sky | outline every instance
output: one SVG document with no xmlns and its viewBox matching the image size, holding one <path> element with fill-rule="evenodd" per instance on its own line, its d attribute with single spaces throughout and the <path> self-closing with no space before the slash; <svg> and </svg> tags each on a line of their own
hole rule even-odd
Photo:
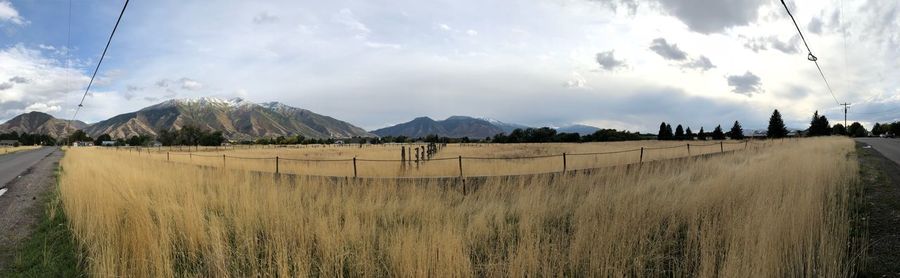
<svg viewBox="0 0 900 278">
<path fill-rule="evenodd" d="M 765 128 L 773 109 L 780 109 L 789 128 L 806 128 L 814 111 L 819 111 L 835 123 L 844 116 L 838 103 L 851 102 L 849 120 L 870 124 L 900 119 L 900 82 L 892 76 L 900 54 L 900 1 L 854 0 L 807 0 L 787 1 L 834 91 L 831 96 L 780 1 L 756 0 L 495 0 L 253 1 L 158 0 L 130 2 L 78 120 L 92 123 L 173 98 L 208 97 L 239 97 L 256 102 L 277 101 L 340 119 L 371 130 L 425 116 L 441 119 L 454 115 L 482 117 L 535 126 L 562 126 L 574 123 L 654 133 L 661 121 L 709 130 L 720 124 L 727 129 L 736 119 L 747 129 Z M 97 62 L 124 1 L 102 0 L 0 0 L 0 121 L 28 111 L 43 111 L 60 118 L 71 118 Z"/>
</svg>

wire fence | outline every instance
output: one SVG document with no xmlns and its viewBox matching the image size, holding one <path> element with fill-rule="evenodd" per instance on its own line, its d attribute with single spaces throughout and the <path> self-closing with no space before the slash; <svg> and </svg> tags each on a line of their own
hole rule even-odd
<svg viewBox="0 0 900 278">
<path fill-rule="evenodd" d="M 580 152 L 508 157 L 468 156 L 460 155 L 449 157 L 420 158 L 415 160 L 409 159 L 343 158 L 324 159 L 300 158 L 281 155 L 269 156 L 240 156 L 226 153 L 222 154 L 213 154 L 208 151 L 178 151 L 178 146 L 164 150 L 160 148 L 116 148 L 115 150 L 144 155 L 169 162 L 190 164 L 217 168 L 310 176 L 372 178 L 456 178 L 518 175 L 552 173 L 645 163 L 646 162 L 699 156 L 760 148 L 782 142 L 777 140 L 745 140 L 743 141 L 724 141 L 709 143 L 687 143 L 668 146 L 647 146 L 600 152 Z M 229 150 L 242 149 L 236 147 Z"/>
</svg>

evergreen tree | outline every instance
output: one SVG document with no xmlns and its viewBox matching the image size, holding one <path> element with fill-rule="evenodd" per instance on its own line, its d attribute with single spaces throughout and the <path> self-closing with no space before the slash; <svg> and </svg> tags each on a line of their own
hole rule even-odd
<svg viewBox="0 0 900 278">
<path fill-rule="evenodd" d="M 694 137 L 695 135 L 690 128 L 691 127 L 687 127 L 685 133 L 686 140 L 694 140 Z"/>
<path fill-rule="evenodd" d="M 725 135 L 722 130 L 720 125 L 717 125 L 717 126 L 712 133 L 712 138 L 715 140 L 724 140 L 726 139 Z"/>
<path fill-rule="evenodd" d="M 668 140 L 672 140 L 674 139 L 674 135 L 673 130 L 670 124 L 666 124 L 666 132 Z"/>
<path fill-rule="evenodd" d="M 744 139 L 744 137 L 742 127 L 738 121 L 735 121 L 734 124 L 729 133 L 731 139 L 740 140 Z"/>
<path fill-rule="evenodd" d="M 664 122 L 662 122 L 659 129 L 657 139 L 660 140 L 668 140 L 669 138 L 667 135 L 667 128 L 666 130 L 667 124 Z"/>
<path fill-rule="evenodd" d="M 837 125 L 836 123 L 832 129 L 832 134 L 836 135 L 840 135 L 844 136 L 848 135 L 847 129 L 842 124 L 838 123 Z"/>
<path fill-rule="evenodd" d="M 705 132 L 703 127 L 702 126 L 697 136 L 698 138 L 698 140 L 704 140 L 708 139 L 705 137 L 707 136 Z"/>
<path fill-rule="evenodd" d="M 780 112 L 776 108 L 770 118 L 769 123 L 767 130 L 767 136 L 770 138 L 782 138 L 786 136 L 788 132 L 782 119 Z"/>
<path fill-rule="evenodd" d="M 826 136 L 832 134 L 832 128 L 827 119 L 824 115 L 819 115 L 817 110 L 814 114 L 812 119 L 810 123 L 810 127 L 808 130 L 808 136 Z"/>
<path fill-rule="evenodd" d="M 674 137 L 677 140 L 684 140 L 685 135 L 684 132 L 682 125 L 679 124 L 676 128 L 675 130 Z"/>
</svg>

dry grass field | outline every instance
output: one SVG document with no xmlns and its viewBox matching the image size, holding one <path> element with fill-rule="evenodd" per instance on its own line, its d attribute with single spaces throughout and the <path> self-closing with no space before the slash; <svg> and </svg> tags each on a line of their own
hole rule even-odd
<svg viewBox="0 0 900 278">
<path fill-rule="evenodd" d="M 22 151 L 31 150 L 36 149 L 41 147 L 39 146 L 20 146 L 16 147 L 0 147 L 0 155 Z"/>
<path fill-rule="evenodd" d="M 676 160 L 631 167 L 608 168 L 589 174 L 493 178 L 464 195 L 451 181 L 421 180 L 291 178 L 170 163 L 154 157 L 91 149 L 70 149 L 62 162 L 60 197 L 72 231 L 85 254 L 89 274 L 100 277 L 361 276 L 424 276 L 481 277 L 568 276 L 831 277 L 851 276 L 861 254 L 855 249 L 851 208 L 857 190 L 857 166 L 852 139 L 819 137 L 689 161 Z M 510 146 L 478 150 L 465 155 L 514 155 L 517 148 L 533 152 L 542 148 Z M 546 153 L 582 148 L 586 146 L 546 145 Z M 633 142 L 588 147 L 618 149 Z M 349 150 L 328 150 L 345 156 L 363 155 Z M 441 152 L 456 155 L 451 148 Z"/>
<path fill-rule="evenodd" d="M 395 145 L 293 146 L 240 146 L 236 149 L 206 148 L 190 151 L 186 149 L 104 149 L 111 151 L 188 164 L 275 173 L 277 156 L 279 172 L 291 174 L 350 177 L 354 176 L 353 158 L 357 157 L 357 176 L 362 177 L 456 177 L 460 175 L 459 156 L 463 158 L 462 172 L 463 176 L 492 176 L 558 172 L 563 169 L 563 153 L 567 153 L 566 164 L 567 170 L 596 168 L 666 159 L 763 147 L 780 143 L 782 141 L 755 141 L 748 143 L 741 141 L 697 141 L 693 142 L 661 141 L 633 141 L 627 142 L 568 144 L 471 144 L 467 145 L 451 144 L 441 149 L 431 160 L 418 163 L 411 161 L 401 163 L 401 146 Z M 420 144 L 409 144 L 406 148 L 425 146 Z M 646 147 L 641 159 L 641 147 Z M 685 144 L 691 144 L 690 153 Z"/>
</svg>

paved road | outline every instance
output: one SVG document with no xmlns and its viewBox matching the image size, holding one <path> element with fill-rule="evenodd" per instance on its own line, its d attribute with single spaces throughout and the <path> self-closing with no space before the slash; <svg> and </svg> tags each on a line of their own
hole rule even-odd
<svg viewBox="0 0 900 278">
<path fill-rule="evenodd" d="M 0 188 L 4 188 L 9 183 L 50 154 L 54 152 L 57 148 L 53 147 L 43 147 L 39 149 L 0 155 Z"/>
<path fill-rule="evenodd" d="M 876 150 L 882 154 L 882 155 L 900 165 L 900 139 L 892 138 L 857 138 L 856 140 L 860 142 L 865 143 L 871 146 Z"/>
</svg>

